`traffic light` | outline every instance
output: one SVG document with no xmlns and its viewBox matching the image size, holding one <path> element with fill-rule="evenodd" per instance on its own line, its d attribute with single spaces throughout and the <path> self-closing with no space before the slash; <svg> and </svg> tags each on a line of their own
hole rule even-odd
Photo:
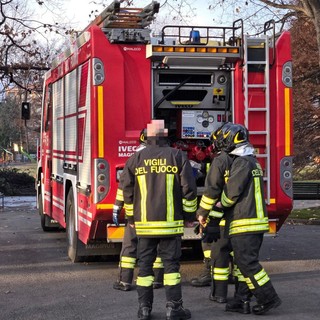
<svg viewBox="0 0 320 320">
<path fill-rule="evenodd" d="M 21 116 L 21 118 L 25 120 L 29 120 L 30 118 L 30 103 L 28 102 L 22 102 L 22 106 L 21 111 L 22 111 Z"/>
</svg>

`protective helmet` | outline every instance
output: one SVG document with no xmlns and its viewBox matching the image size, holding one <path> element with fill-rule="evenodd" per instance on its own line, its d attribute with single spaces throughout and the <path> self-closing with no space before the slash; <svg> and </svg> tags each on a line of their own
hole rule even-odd
<svg viewBox="0 0 320 320">
<path fill-rule="evenodd" d="M 228 153 L 232 151 L 236 148 L 246 144 L 249 142 L 249 133 L 246 127 L 240 124 L 233 124 L 222 134 L 224 135 L 223 139 L 223 143 L 222 150 L 223 150 Z"/>
<path fill-rule="evenodd" d="M 211 137 L 211 141 L 217 151 L 219 151 L 223 150 L 224 144 L 224 138 L 232 125 L 232 123 L 228 122 L 226 123 L 225 123 L 216 130 L 212 132 Z"/>
<path fill-rule="evenodd" d="M 146 144 L 147 138 L 147 129 L 145 128 L 143 128 L 140 133 L 139 138 L 139 143 L 142 144 Z"/>
</svg>

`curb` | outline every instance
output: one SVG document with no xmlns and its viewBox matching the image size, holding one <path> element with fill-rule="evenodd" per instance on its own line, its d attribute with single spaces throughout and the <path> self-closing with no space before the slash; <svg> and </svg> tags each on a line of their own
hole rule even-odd
<svg viewBox="0 0 320 320">
<path fill-rule="evenodd" d="M 318 219 L 293 219 L 287 218 L 285 222 L 287 224 L 300 225 L 298 224 L 313 225 L 320 225 L 320 220 Z"/>
</svg>

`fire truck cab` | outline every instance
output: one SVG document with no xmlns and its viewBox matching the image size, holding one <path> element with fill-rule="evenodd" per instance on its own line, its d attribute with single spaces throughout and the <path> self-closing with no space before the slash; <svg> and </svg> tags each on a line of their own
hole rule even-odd
<svg viewBox="0 0 320 320">
<path fill-rule="evenodd" d="M 203 191 L 205 177 L 214 155 L 210 139 L 211 132 L 227 121 L 244 124 L 249 130 L 250 138 L 264 171 L 265 189 L 270 221 L 270 231 L 277 232 L 292 209 L 292 68 L 290 50 L 290 34 L 286 32 L 276 35 L 273 21 L 266 23 L 264 33 L 260 36 L 251 37 L 244 34 L 242 20 L 235 21 L 231 27 L 199 26 L 165 26 L 158 37 L 151 37 L 149 26 L 159 9 L 159 3 L 153 2 L 144 8 L 120 8 L 120 1 L 114 1 L 80 34 L 71 47 L 56 58 L 45 77 L 44 86 L 40 151 L 37 182 L 38 204 L 42 228 L 46 231 L 61 227 L 66 229 L 69 256 L 72 261 L 80 261 L 84 256 L 100 254 L 115 254 L 120 252 L 123 228 L 112 225 L 112 209 L 116 194 L 119 176 L 126 161 L 136 150 L 140 131 L 153 119 L 164 119 L 169 132 L 170 146 L 185 151 L 194 169 L 199 198 Z M 192 244 L 199 240 L 191 228 L 186 230 L 184 240 Z M 124 223 L 124 212 L 121 217 Z"/>
</svg>

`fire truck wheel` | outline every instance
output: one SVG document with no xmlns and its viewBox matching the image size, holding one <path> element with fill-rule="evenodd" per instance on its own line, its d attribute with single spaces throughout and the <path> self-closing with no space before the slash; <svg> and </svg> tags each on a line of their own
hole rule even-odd
<svg viewBox="0 0 320 320">
<path fill-rule="evenodd" d="M 51 218 L 43 213 L 43 203 L 41 194 L 40 193 L 38 197 L 38 201 L 39 213 L 41 222 L 41 226 L 43 230 L 43 231 L 47 232 L 51 231 L 55 231 L 59 230 L 59 227 L 55 224 L 54 226 L 50 226 L 51 224 Z"/>
<path fill-rule="evenodd" d="M 79 239 L 78 238 L 78 232 L 76 231 L 75 224 L 75 216 L 74 197 L 72 187 L 69 192 L 67 197 L 66 212 L 66 225 L 67 243 L 68 255 L 72 262 L 82 262 L 84 257 L 79 255 L 80 248 L 83 246 Z"/>
</svg>

